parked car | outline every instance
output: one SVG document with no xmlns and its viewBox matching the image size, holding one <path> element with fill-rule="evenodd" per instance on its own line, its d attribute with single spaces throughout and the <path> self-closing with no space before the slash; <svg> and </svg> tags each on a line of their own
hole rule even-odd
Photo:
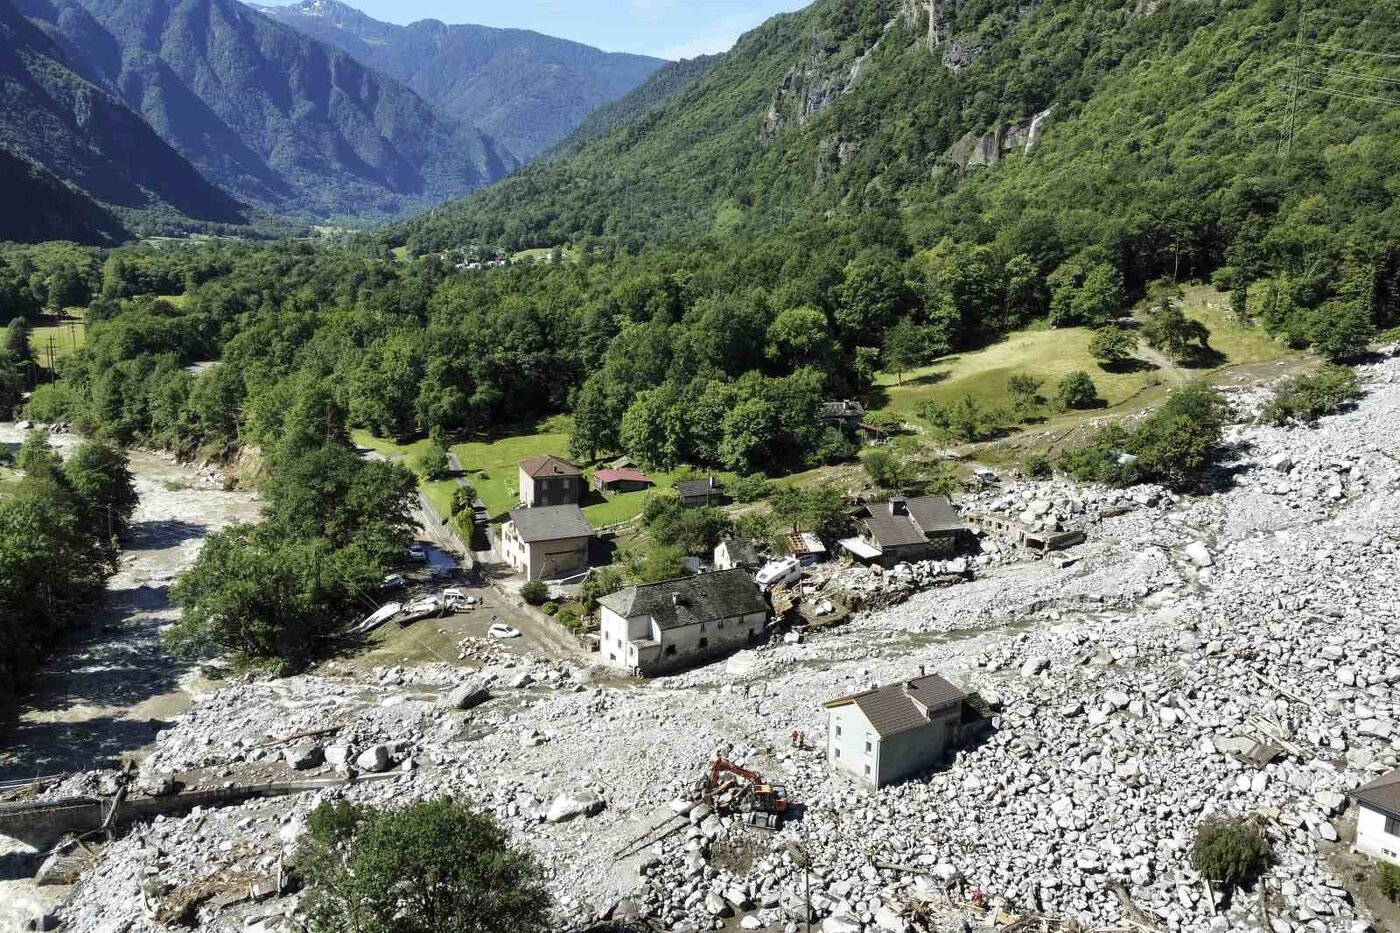
<svg viewBox="0 0 1400 933">
<path fill-rule="evenodd" d="M 488 630 L 488 635 L 493 638 L 506 639 L 520 637 L 521 633 L 518 629 L 503 623 L 494 623 Z"/>
<path fill-rule="evenodd" d="M 409 560 L 416 562 L 425 562 L 428 558 L 427 552 L 424 546 L 418 542 L 410 544 L 407 551 Z"/>
<path fill-rule="evenodd" d="M 802 578 L 804 570 L 799 558 L 789 556 L 767 562 L 758 572 L 755 577 L 755 582 L 763 589 L 778 585 L 788 585 L 796 582 Z"/>
<path fill-rule="evenodd" d="M 468 593 L 457 587 L 450 587 L 443 590 L 442 595 L 443 601 L 450 607 L 464 606 L 468 608 L 475 608 L 479 601 L 477 596 Z"/>
<path fill-rule="evenodd" d="M 383 588 L 391 590 L 403 588 L 407 586 L 408 582 L 404 574 L 394 573 L 386 576 L 383 582 Z"/>
</svg>

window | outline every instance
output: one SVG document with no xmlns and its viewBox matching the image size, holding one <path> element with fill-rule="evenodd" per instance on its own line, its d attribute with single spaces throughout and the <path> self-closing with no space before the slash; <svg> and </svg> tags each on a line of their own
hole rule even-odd
<svg viewBox="0 0 1400 933">
<path fill-rule="evenodd" d="M 838 759 L 841 757 L 841 752 L 840 748 L 834 748 L 833 751 L 833 758 Z"/>
<path fill-rule="evenodd" d="M 874 743 L 872 734 L 867 733 L 865 737 L 865 753 L 868 755 L 873 753 Z"/>
<path fill-rule="evenodd" d="M 609 652 L 609 659 L 611 662 L 615 662 L 618 660 L 615 652 Z"/>
<path fill-rule="evenodd" d="M 1385 833 L 1394 836 L 1400 836 L 1400 818 L 1387 817 L 1385 821 L 1384 828 Z"/>
<path fill-rule="evenodd" d="M 840 738 L 842 734 L 842 728 L 839 723 L 834 725 L 834 733 L 837 738 Z"/>
<path fill-rule="evenodd" d="M 698 647 L 702 649 L 708 647 L 708 638 L 701 637 L 698 642 Z"/>
<path fill-rule="evenodd" d="M 868 764 L 864 766 L 864 772 L 867 777 L 871 776 L 872 772 L 872 767 Z"/>
<path fill-rule="evenodd" d="M 723 629 L 725 626 L 724 620 L 720 619 L 716 624 L 718 629 Z"/>
<path fill-rule="evenodd" d="M 669 656 L 675 655 L 676 651 L 676 646 L 673 644 L 665 646 L 665 654 Z"/>
</svg>

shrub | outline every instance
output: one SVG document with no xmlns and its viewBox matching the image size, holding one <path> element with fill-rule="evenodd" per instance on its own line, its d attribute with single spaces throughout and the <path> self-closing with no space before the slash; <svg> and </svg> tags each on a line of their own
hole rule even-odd
<svg viewBox="0 0 1400 933">
<path fill-rule="evenodd" d="M 543 605 L 548 599 L 549 594 L 547 585 L 541 581 L 531 580 L 523 585 L 521 591 L 521 598 L 529 605 L 538 607 Z"/>
<path fill-rule="evenodd" d="M 350 930 L 407 933 L 474 933 L 481 930 L 546 931 L 550 901 L 539 867 L 529 854 L 511 847 L 506 834 L 491 817 L 450 799 L 418 802 L 397 810 L 375 810 L 340 801 L 321 804 L 307 819 L 308 832 L 297 855 L 296 869 L 306 886 L 302 907 L 313 933 Z"/>
<path fill-rule="evenodd" d="M 771 493 L 772 483 L 761 473 L 753 473 L 737 479 L 733 485 L 732 490 L 735 501 L 741 503 L 752 503 L 767 497 Z"/>
<path fill-rule="evenodd" d="M 1203 324 L 1187 316 L 1167 296 L 1163 297 L 1157 308 L 1150 312 L 1143 328 L 1143 335 L 1149 345 L 1167 354 L 1173 361 L 1181 363 L 1199 359 L 1208 351 L 1209 331 Z"/>
<path fill-rule="evenodd" d="M 1192 866 L 1207 879 L 1232 887 L 1251 882 L 1273 862 L 1273 852 L 1256 823 L 1241 819 L 1212 818 L 1206 821 L 1198 828 L 1192 852 Z"/>
<path fill-rule="evenodd" d="M 596 608 L 598 600 L 622 588 L 624 582 L 622 571 L 615 567 L 604 567 L 593 570 L 584 581 L 580 589 L 580 596 L 587 611 L 591 612 Z"/>
<path fill-rule="evenodd" d="M 1069 373 L 1059 381 L 1057 391 L 1057 402 L 1063 410 L 1092 408 L 1100 401 L 1095 384 L 1087 372 L 1080 370 Z"/>
<path fill-rule="evenodd" d="M 443 479 L 448 475 L 450 468 L 450 462 L 446 448 L 439 440 L 433 440 L 416 459 L 415 470 L 424 480 L 433 481 Z"/>
<path fill-rule="evenodd" d="M 554 616 L 558 613 L 560 608 L 558 603 L 553 600 L 546 602 L 540 607 L 542 612 L 548 616 Z"/>
<path fill-rule="evenodd" d="M 1094 332 L 1088 346 L 1089 353 L 1102 367 L 1109 368 L 1121 364 L 1131 358 L 1137 347 L 1137 338 L 1135 334 L 1121 327 L 1111 325 L 1100 328 Z"/>
<path fill-rule="evenodd" d="M 1280 425 L 1295 421 L 1307 424 L 1315 423 L 1320 417 L 1339 411 L 1348 403 L 1361 397 L 1362 393 L 1357 375 L 1351 368 L 1337 365 L 1325 365 L 1314 373 L 1301 375 L 1285 380 L 1277 389 L 1261 411 L 1260 419 L 1266 423 Z"/>
<path fill-rule="evenodd" d="M 1381 865 L 1379 882 L 1382 895 L 1392 902 L 1400 903 L 1400 866 L 1386 862 Z"/>
<path fill-rule="evenodd" d="M 564 606 L 559 611 L 557 617 L 557 621 L 566 628 L 573 630 L 581 628 L 581 618 L 579 610 L 573 606 Z"/>
<path fill-rule="evenodd" d="M 1307 335 L 1314 349 L 1332 361 L 1350 359 L 1364 354 L 1374 333 L 1374 328 L 1368 309 L 1363 302 L 1354 300 L 1326 302 L 1309 316 Z"/>
<path fill-rule="evenodd" d="M 908 471 L 902 458 L 889 449 L 882 447 L 868 449 L 862 456 L 863 465 L 868 478 L 878 488 L 900 491 L 908 482 Z"/>
<path fill-rule="evenodd" d="M 1052 477 L 1053 472 L 1052 463 L 1047 455 L 1041 452 L 1031 452 L 1022 457 L 1021 469 L 1027 477 L 1040 479 Z"/>
<path fill-rule="evenodd" d="M 918 415 L 930 424 L 936 436 L 945 441 L 972 442 L 985 439 L 998 431 L 1005 424 L 1006 414 L 1002 410 L 986 407 L 971 395 L 963 395 L 946 405 L 931 399 L 924 400 L 919 406 Z"/>
<path fill-rule="evenodd" d="M 477 497 L 477 492 L 474 487 L 469 484 L 463 484 L 454 489 L 451 505 L 451 516 L 455 517 L 462 513 L 471 511 Z"/>
<path fill-rule="evenodd" d="M 1014 373 L 1008 378 L 1007 389 L 1012 401 L 1012 408 L 1017 417 L 1024 419 L 1034 416 L 1045 403 L 1045 398 L 1039 393 L 1044 381 L 1024 373 Z"/>
</svg>

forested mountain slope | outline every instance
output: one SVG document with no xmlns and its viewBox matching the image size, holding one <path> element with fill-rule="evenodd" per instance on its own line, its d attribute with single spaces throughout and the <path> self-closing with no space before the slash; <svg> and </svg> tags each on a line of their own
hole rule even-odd
<svg viewBox="0 0 1400 933">
<path fill-rule="evenodd" d="M 199 220 L 233 223 L 242 222 L 241 206 L 202 177 L 197 170 L 164 142 L 122 101 L 74 73 L 64 52 L 47 36 L 25 19 L 7 0 L 0 0 L 0 148 L 18 157 L 4 167 L 6 212 L 22 216 L 6 218 L 5 229 L 28 238 L 52 235 L 89 241 L 102 241 L 122 227 L 111 216 L 79 194 L 65 190 L 59 180 L 77 187 L 95 200 L 120 209 L 184 215 Z M 36 173 L 25 160 L 41 165 L 45 171 Z"/>
<path fill-rule="evenodd" d="M 652 73 L 646 81 L 626 95 L 596 110 L 556 147 L 558 151 L 563 152 L 584 141 L 605 135 L 636 121 L 662 106 L 698 81 L 722 59 L 723 55 L 704 55 L 669 63 Z"/>
<path fill-rule="evenodd" d="M 439 114 L 408 89 L 332 46 L 316 41 L 233 0 L 22 0 L 22 11 L 52 35 L 88 80 L 115 91 L 165 139 L 221 188 L 262 208 L 314 218 L 385 216 L 427 206 L 493 182 L 514 167 L 517 161 L 483 133 Z"/>
<path fill-rule="evenodd" d="M 104 244 L 124 239 L 127 231 L 115 216 L 83 194 L 72 189 L 40 166 L 0 148 L 0 197 L 15 207 L 0 212 L 0 241 L 31 242 L 63 239 L 85 244 Z"/>
<path fill-rule="evenodd" d="M 450 25 L 430 19 L 403 26 L 381 22 L 335 0 L 305 0 L 294 5 L 257 7 L 266 14 L 309 35 L 343 49 L 362 62 L 402 82 L 436 108 L 486 132 L 522 159 L 529 159 L 561 140 L 594 110 L 625 95 L 647 79 L 664 61 L 647 56 L 605 52 L 587 45 L 520 29 L 498 29 L 468 24 Z"/>
<path fill-rule="evenodd" d="M 1282 0 L 1169 0 L 1152 6 L 1121 0 L 1082 0 L 1025 6 L 1004 0 L 936 5 L 941 19 L 931 23 L 925 0 L 820 0 L 801 12 L 775 18 L 747 35 L 706 76 L 647 117 L 407 227 L 406 239 L 424 251 L 480 239 L 517 247 L 588 241 L 634 248 L 678 236 L 778 229 L 836 212 L 893 211 L 919 246 L 949 234 L 968 242 L 996 243 L 1001 257 L 1027 252 L 1049 268 L 1089 247 L 1107 252 L 1133 284 L 1167 271 L 1187 275 L 1294 254 L 1322 243 L 1341 248 L 1351 239 L 1381 240 L 1397 234 L 1394 199 L 1400 144 L 1400 108 L 1385 99 L 1400 73 L 1389 53 L 1389 19 L 1361 0 L 1328 0 L 1310 5 L 1295 111 L 1291 89 L 1299 8 Z M 1287 158 L 1281 144 L 1291 120 L 1297 134 Z"/>
</svg>

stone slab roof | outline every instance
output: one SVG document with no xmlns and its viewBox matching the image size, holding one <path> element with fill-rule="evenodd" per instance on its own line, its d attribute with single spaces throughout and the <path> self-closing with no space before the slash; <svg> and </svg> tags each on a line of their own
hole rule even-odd
<svg viewBox="0 0 1400 933">
<path fill-rule="evenodd" d="M 768 611 L 768 605 L 749 573 L 742 568 L 708 573 L 652 584 L 628 587 L 602 598 L 599 603 L 624 618 L 649 617 L 663 630 Z"/>
<path fill-rule="evenodd" d="M 595 531 L 576 504 L 514 509 L 509 512 L 510 521 L 514 523 L 522 540 L 527 543 L 591 536 Z"/>
<path fill-rule="evenodd" d="M 936 673 L 831 700 L 824 704 L 825 708 L 832 709 L 854 704 L 858 707 L 881 737 L 887 737 L 917 728 L 929 723 L 929 713 L 962 702 L 969 694 Z"/>
<path fill-rule="evenodd" d="M 903 512 L 891 511 L 891 500 L 869 504 L 861 510 L 860 519 L 866 525 L 875 541 L 882 547 L 896 547 L 917 544 L 926 541 L 929 535 L 960 530 L 966 527 L 947 499 L 937 496 L 927 496 L 904 500 Z"/>
<path fill-rule="evenodd" d="M 1400 818 L 1400 769 L 1396 769 L 1357 789 L 1350 795 L 1358 802 Z"/>
</svg>

